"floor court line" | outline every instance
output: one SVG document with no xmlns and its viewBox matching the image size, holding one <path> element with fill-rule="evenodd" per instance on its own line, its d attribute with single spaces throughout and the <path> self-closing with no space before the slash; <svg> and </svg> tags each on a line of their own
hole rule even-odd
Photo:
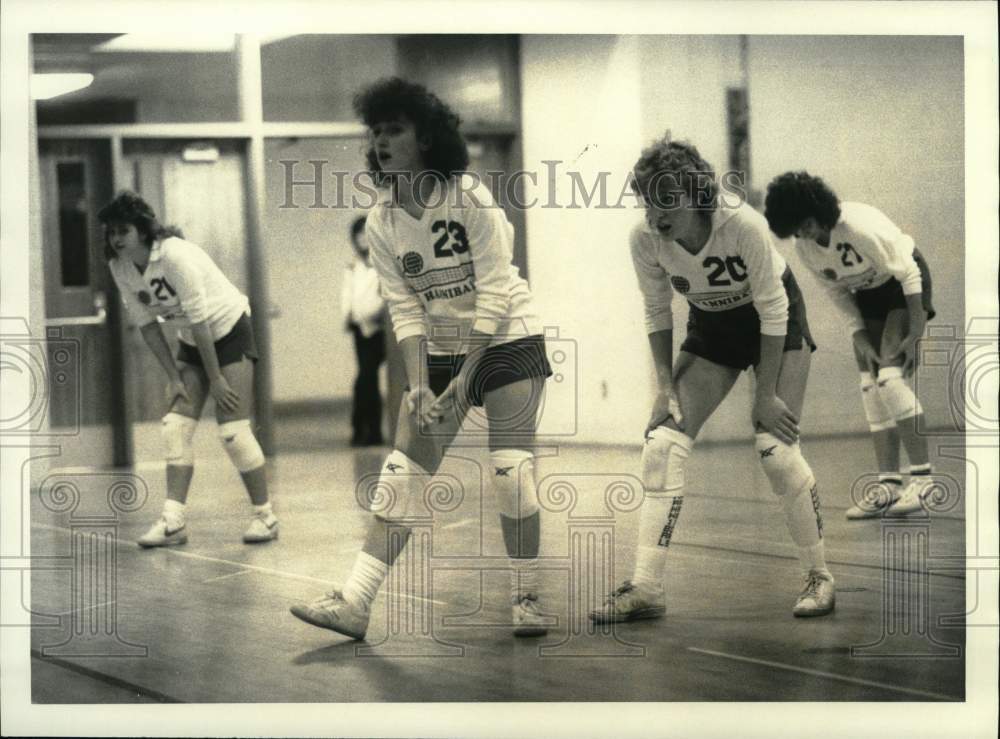
<svg viewBox="0 0 1000 739">
<path fill-rule="evenodd" d="M 238 571 L 209 578 L 201 581 L 204 584 L 216 582 L 235 577 L 253 573 L 253 570 L 246 569 L 242 569 Z"/>
<path fill-rule="evenodd" d="M 238 562 L 180 550 L 175 547 L 163 547 L 162 550 L 168 554 L 185 558 L 230 565 L 283 578 L 307 581 L 327 585 L 340 585 L 340 582 L 281 570 Z M 69 533 L 73 533 L 70 528 L 48 524 L 33 522 L 32 526 L 48 530 Z M 422 600 L 442 606 L 448 605 L 441 601 L 403 594 L 399 597 L 415 600 Z M 129 545 L 134 546 L 134 542 L 113 538 L 116 545 Z"/>
<path fill-rule="evenodd" d="M 686 647 L 688 651 L 735 661 L 764 666 L 857 685 L 882 689 L 905 694 L 947 701 L 961 701 L 961 697 L 951 696 L 934 692 L 915 689 L 859 678 L 781 663 L 693 647 Z"/>
<path fill-rule="evenodd" d="M 72 609 L 60 613 L 52 614 L 43 614 L 49 616 L 60 617 L 69 616 L 75 613 L 82 613 L 90 610 L 108 606 L 115 604 L 117 600 L 112 600 L 110 601 L 81 608 Z"/>
</svg>

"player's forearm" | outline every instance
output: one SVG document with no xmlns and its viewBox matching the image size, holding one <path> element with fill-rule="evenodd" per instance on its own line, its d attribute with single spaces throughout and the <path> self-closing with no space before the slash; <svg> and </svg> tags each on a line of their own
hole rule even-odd
<svg viewBox="0 0 1000 739">
<path fill-rule="evenodd" d="M 221 371 L 215 351 L 214 342 L 212 338 L 211 332 L 206 322 L 199 322 L 191 325 L 191 329 L 203 366 L 210 381 L 218 379 L 221 375 Z"/>
<path fill-rule="evenodd" d="M 422 334 L 407 337 L 399 341 L 400 350 L 403 358 L 409 386 L 413 389 L 422 383 L 427 384 L 426 371 L 422 372 L 422 347 L 427 338 Z"/>
<path fill-rule="evenodd" d="M 141 327 L 140 332 L 144 341 L 168 376 L 169 381 L 180 381 L 180 373 L 172 356 L 159 322 L 154 321 Z"/>
<path fill-rule="evenodd" d="M 761 334 L 760 341 L 760 360 L 756 372 L 756 395 L 758 399 L 768 398 L 776 395 L 777 383 L 781 365 L 785 339 L 785 335 L 777 335 Z"/>
<path fill-rule="evenodd" d="M 915 339 L 922 336 L 926 322 L 926 314 L 924 310 L 921 293 L 905 295 L 909 316 L 909 326 L 908 335 Z"/>
<path fill-rule="evenodd" d="M 648 334 L 648 338 L 652 355 L 657 378 L 657 385 L 660 389 L 672 386 L 673 329 L 665 329 Z"/>
</svg>

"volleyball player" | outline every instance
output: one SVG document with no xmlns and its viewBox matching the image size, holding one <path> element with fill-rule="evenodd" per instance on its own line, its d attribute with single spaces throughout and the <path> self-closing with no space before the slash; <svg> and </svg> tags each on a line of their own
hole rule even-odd
<svg viewBox="0 0 1000 739">
<path fill-rule="evenodd" d="M 645 307 L 645 321 L 659 388 L 648 423 L 640 463 L 645 492 L 640 518 L 634 574 L 589 615 L 596 622 L 616 622 L 661 617 L 665 612 L 664 575 L 668 547 L 682 508 L 686 488 L 685 467 L 699 431 L 733 386 L 741 372 L 753 366 L 756 383 L 751 418 L 759 461 L 782 508 L 786 524 L 796 546 L 803 584 L 793 608 L 794 616 L 822 616 L 835 607 L 834 579 L 826 564 L 816 479 L 799 446 L 799 423 L 814 344 L 809 333 L 804 303 L 793 275 L 774 246 L 765 219 L 751 207 L 720 191 L 712 168 L 689 143 L 672 141 L 668 135 L 643 151 L 633 170 L 633 188 L 645 204 L 645 220 L 631 231 L 631 253 Z M 687 333 L 674 363 L 671 298 L 676 289 L 689 303 Z"/>
<path fill-rule="evenodd" d="M 251 427 L 250 414 L 253 404 L 253 371 L 257 356 L 248 301 L 200 247 L 180 237 L 178 229 L 161 225 L 151 207 L 137 194 L 124 191 L 97 214 L 105 229 L 105 255 L 131 322 L 139 327 L 142 337 L 167 375 L 165 398 L 168 411 L 161 421 L 166 453 L 166 498 L 161 516 L 137 542 L 144 548 L 186 544 L 188 539 L 185 510 L 194 468 L 193 437 L 206 400 L 213 396 L 220 442 L 242 478 L 254 510 L 242 540 L 247 543 L 268 542 L 278 537 L 278 523 L 268 496 L 265 457 Z M 171 355 L 161 324 L 176 325 L 180 342 L 176 358 Z"/>
<path fill-rule="evenodd" d="M 880 485 L 866 487 L 862 498 L 847 510 L 847 518 L 854 520 L 886 515 L 904 515 L 920 510 L 934 483 L 926 438 L 920 434 L 924 410 L 907 380 L 917 367 L 917 342 L 935 313 L 931 299 L 931 276 L 928 266 L 909 235 L 902 232 L 888 217 L 872 206 L 856 202 L 841 202 L 824 181 L 805 172 L 787 172 L 774 179 L 768 187 L 765 215 L 773 232 L 782 239 L 794 236 L 797 252 L 826 288 L 849 333 L 860 374 L 862 404 L 870 430 L 879 471 Z M 900 442 L 905 449 L 910 463 L 908 484 L 903 488 L 900 467 Z"/>
</svg>

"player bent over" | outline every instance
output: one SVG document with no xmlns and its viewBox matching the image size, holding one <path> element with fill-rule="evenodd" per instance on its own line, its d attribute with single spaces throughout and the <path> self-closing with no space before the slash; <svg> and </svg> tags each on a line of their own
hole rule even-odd
<svg viewBox="0 0 1000 739">
<path fill-rule="evenodd" d="M 781 238 L 796 236 L 795 246 L 804 263 L 818 275 L 850 331 L 859 371 L 863 407 L 869 425 L 879 470 L 880 485 L 867 488 L 862 499 L 847 511 L 847 519 L 903 515 L 920 510 L 934 484 L 926 439 L 919 434 L 923 410 L 907 380 L 916 369 L 917 345 L 927 322 L 936 315 L 931 302 L 931 276 L 927 265 L 910 236 L 903 233 L 889 218 L 872 206 L 855 202 L 840 202 L 824 181 L 805 172 L 788 172 L 771 181 L 767 191 L 765 215 L 773 232 Z M 910 461 L 910 481 L 901 491 L 900 441 Z"/>
<path fill-rule="evenodd" d="M 797 548 L 804 584 L 793 609 L 794 616 L 820 616 L 832 612 L 835 604 L 834 579 L 826 565 L 816 480 L 799 447 L 799 422 L 814 343 L 810 337 L 803 300 L 794 278 L 774 244 L 765 219 L 748 205 L 727 203 L 734 195 L 720 196 L 713 170 L 691 144 L 671 141 L 667 136 L 643 151 L 633 171 L 633 188 L 646 204 L 646 222 L 635 227 L 631 235 L 631 252 L 645 306 L 646 325 L 659 385 L 641 456 L 641 474 L 646 492 L 641 509 L 634 574 L 589 616 L 598 623 L 662 617 L 666 609 L 662 583 L 667 550 L 684 501 L 686 463 L 699 430 L 730 391 L 741 372 L 753 365 L 756 381 L 752 415 L 758 458 L 782 507 L 789 531 Z M 689 302 L 687 334 L 674 365 L 671 299 L 675 289 Z"/>
<path fill-rule="evenodd" d="M 219 437 L 223 447 L 240 474 L 253 506 L 252 519 L 242 538 L 245 543 L 263 543 L 278 537 L 278 522 L 268 498 L 265 458 L 248 420 L 253 403 L 253 372 L 257 354 L 247 300 L 200 247 L 180 237 L 177 229 L 160 225 L 152 208 L 137 194 L 123 192 L 97 214 L 106 234 L 105 256 L 130 320 L 140 328 L 143 339 L 167 374 L 166 399 L 168 410 L 161 423 L 166 450 L 167 493 L 162 515 L 137 542 L 144 548 L 186 544 L 185 506 L 194 468 L 192 441 L 207 396 L 215 398 Z M 175 363 L 159 322 L 177 325 L 180 344 Z"/>
<path fill-rule="evenodd" d="M 545 620 L 538 608 L 537 559 L 541 527 L 534 475 L 536 417 L 546 377 L 552 374 L 529 287 L 512 262 L 513 229 L 485 186 L 462 173 L 470 162 L 466 145 L 458 130 L 459 118 L 424 87 L 395 78 L 375 83 L 355 98 L 355 109 L 369 130 L 368 166 L 381 190 L 379 202 L 367 217 L 366 234 L 405 364 L 409 385 L 401 407 L 394 448 L 383 464 L 378 487 L 393 492 L 397 501 L 374 502 L 366 540 L 343 587 L 312 603 L 292 606 L 292 613 L 304 621 L 361 640 L 366 634 L 372 602 L 409 536 L 407 518 L 421 511 L 424 492 L 470 405 L 484 406 L 489 421 L 492 486 L 499 507 L 501 528 L 512 571 L 512 626 L 516 636 L 545 635 Z"/>
</svg>

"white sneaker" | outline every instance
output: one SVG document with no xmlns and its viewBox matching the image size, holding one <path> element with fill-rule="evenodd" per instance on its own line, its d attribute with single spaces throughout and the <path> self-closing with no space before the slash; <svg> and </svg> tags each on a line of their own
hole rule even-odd
<svg viewBox="0 0 1000 739">
<path fill-rule="evenodd" d="M 879 482 L 866 486 L 861 500 L 847 510 L 845 515 L 848 520 L 857 520 L 881 517 L 889 507 L 900 498 L 900 486 L 892 483 Z"/>
<path fill-rule="evenodd" d="M 261 543 L 277 539 L 278 537 L 278 520 L 272 513 L 264 517 L 258 515 L 254 515 L 248 528 L 243 535 L 243 543 Z"/>
<path fill-rule="evenodd" d="M 182 545 L 187 543 L 186 525 L 182 524 L 175 528 L 170 528 L 165 518 L 160 518 L 137 540 L 139 547 L 147 548 Z"/>
<path fill-rule="evenodd" d="M 808 575 L 803 589 L 799 596 L 793 609 L 793 615 L 797 617 L 810 617 L 826 615 L 832 612 L 835 606 L 835 585 L 832 576 L 827 573 L 811 570 Z"/>
<path fill-rule="evenodd" d="M 662 587 L 658 593 L 647 591 L 635 585 L 629 581 L 625 581 L 622 585 L 611 594 L 600 608 L 593 610 L 589 613 L 590 619 L 597 623 L 609 623 L 624 622 L 643 619 L 654 619 L 663 617 L 665 613 L 665 599 Z"/>
<path fill-rule="evenodd" d="M 293 605 L 290 610 L 294 616 L 314 626 L 329 629 L 357 640 L 364 640 L 370 617 L 370 611 L 368 605 L 357 605 L 344 599 L 340 590 L 334 590 L 309 604 L 302 603 Z"/>
<path fill-rule="evenodd" d="M 513 634 L 518 637 L 542 636 L 546 635 L 548 630 L 546 618 L 538 611 L 538 597 L 533 592 L 519 596 L 512 601 L 512 612 Z"/>
<path fill-rule="evenodd" d="M 891 505 L 886 512 L 886 516 L 903 516 L 926 509 L 925 499 L 937 483 L 932 476 L 928 475 L 912 477 L 896 502 Z"/>
</svg>

